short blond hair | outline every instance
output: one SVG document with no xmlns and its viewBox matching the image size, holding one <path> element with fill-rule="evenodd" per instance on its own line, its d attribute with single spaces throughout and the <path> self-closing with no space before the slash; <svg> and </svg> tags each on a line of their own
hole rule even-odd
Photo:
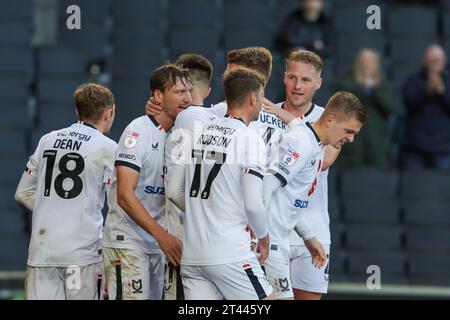
<svg viewBox="0 0 450 320">
<path fill-rule="evenodd" d="M 293 50 L 289 55 L 286 60 L 286 69 L 288 68 L 288 64 L 291 62 L 301 62 L 312 65 L 320 75 L 323 69 L 323 62 L 321 58 L 315 53 L 310 51 L 304 50 Z"/>
<path fill-rule="evenodd" d="M 266 83 L 270 77 L 272 69 L 272 55 L 269 50 L 263 47 L 249 47 L 245 48 L 232 50 L 228 52 L 228 64 L 235 64 L 258 72 L 264 76 Z"/>
<path fill-rule="evenodd" d="M 78 114 L 80 120 L 88 120 L 96 122 L 96 121 L 100 120 L 103 114 L 104 110 L 111 108 L 115 105 L 114 97 L 110 89 L 102 85 L 93 83 L 84 83 L 79 86 L 75 91 L 73 96 Z"/>
</svg>

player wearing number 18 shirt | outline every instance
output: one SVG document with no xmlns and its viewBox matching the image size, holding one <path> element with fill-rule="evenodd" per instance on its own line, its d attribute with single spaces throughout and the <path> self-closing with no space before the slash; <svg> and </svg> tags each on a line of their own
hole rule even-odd
<svg viewBox="0 0 450 320">
<path fill-rule="evenodd" d="M 110 130 L 114 117 L 114 99 L 110 90 L 102 86 L 94 84 L 84 84 L 75 91 L 74 97 L 76 108 L 80 121 L 66 128 L 50 132 L 41 138 L 36 150 L 29 160 L 16 192 L 16 199 L 33 211 L 32 232 L 29 248 L 25 288 L 27 299 L 97 299 L 99 295 L 98 277 L 102 275 L 101 243 L 103 219 L 101 212 L 105 198 L 105 184 L 109 184 L 111 180 L 116 143 L 103 135 Z"/>
</svg>

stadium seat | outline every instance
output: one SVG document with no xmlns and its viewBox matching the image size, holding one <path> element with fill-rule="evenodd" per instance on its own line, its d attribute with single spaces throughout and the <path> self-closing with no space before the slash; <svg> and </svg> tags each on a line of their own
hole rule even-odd
<svg viewBox="0 0 450 320">
<path fill-rule="evenodd" d="M 217 0 L 192 0 L 188 1 L 180 0 L 171 0 L 169 4 L 169 23 L 171 27 L 204 28 L 220 28 L 222 23 L 221 8 L 221 1 Z"/>
<path fill-rule="evenodd" d="M 389 17 L 389 34 L 399 36 L 403 35 L 420 36 L 435 36 L 437 32 L 438 22 L 438 12 L 436 8 L 419 6 L 413 6 L 410 5 L 406 6 L 400 6 L 391 8 L 388 13 Z"/>
<path fill-rule="evenodd" d="M 54 48 L 50 49 L 45 49 L 41 50 L 39 57 L 40 61 L 41 75 L 44 76 L 67 76 L 82 77 L 86 74 L 87 58 L 82 52 L 67 49 L 59 48 Z"/>
<path fill-rule="evenodd" d="M 0 130 L 0 145 L 2 146 L 0 149 L 0 157 L 21 156 L 25 155 L 25 134 L 23 130 L 17 129 L 7 129 L 2 127 Z"/>
<path fill-rule="evenodd" d="M 61 128 L 66 127 L 77 121 L 76 115 L 74 111 L 74 105 L 73 100 L 69 103 L 70 102 L 62 103 L 46 103 L 42 105 L 41 110 L 41 114 L 43 115 L 40 120 L 40 129 L 47 133 L 52 130 L 60 129 Z M 73 91 L 76 89 L 74 87 Z M 71 99 L 71 96 L 68 97 Z"/>
<path fill-rule="evenodd" d="M 6 129 L 25 129 L 28 125 L 27 108 L 25 100 L 12 102 L 8 101 L 0 101 L 0 113 L 3 115 L 0 118 L 0 127 Z"/>
<path fill-rule="evenodd" d="M 270 0 L 248 0 L 244 1 L 236 0 L 228 0 L 224 2 L 224 14 L 223 19 L 224 21 L 225 33 L 234 30 L 240 32 L 245 29 L 254 29 L 270 31 L 274 31 L 273 17 L 274 19 L 274 2 Z"/>
<path fill-rule="evenodd" d="M 355 223 L 366 223 L 368 224 L 375 223 L 397 224 L 399 220 L 400 203 L 396 198 L 378 199 L 376 197 L 372 199 L 362 198 L 364 199 L 356 198 L 344 199 L 343 204 L 346 222 Z"/>
<path fill-rule="evenodd" d="M 391 48 L 391 54 L 394 65 L 402 64 L 406 64 L 410 65 L 414 64 L 418 66 L 420 65 L 425 49 L 430 45 L 437 42 L 436 36 L 421 36 L 396 36 L 390 37 L 389 41 Z"/>
<path fill-rule="evenodd" d="M 167 56 L 162 51 L 153 53 L 144 53 L 139 51 L 117 50 L 113 56 L 113 74 L 115 79 L 139 79 L 147 83 L 150 75 L 153 70 L 167 60 Z"/>
<path fill-rule="evenodd" d="M 335 6 L 336 9 L 333 10 L 333 19 L 334 29 L 339 35 L 350 34 L 364 34 L 371 35 L 383 32 L 384 28 L 384 21 L 382 18 L 381 21 L 382 25 L 380 30 L 370 30 L 366 28 L 366 25 L 368 16 L 366 12 L 367 6 L 362 5 L 358 3 L 353 6 L 345 7 L 341 7 Z"/>
<path fill-rule="evenodd" d="M 375 50 L 382 54 L 385 52 L 387 40 L 382 33 L 369 33 L 358 36 L 359 35 L 347 35 L 339 36 L 336 41 L 337 49 L 337 58 L 340 62 L 341 60 L 353 63 L 354 60 L 359 51 L 364 48 L 370 48 Z"/>
<path fill-rule="evenodd" d="M 113 14 L 115 21 L 118 25 L 129 25 L 130 23 L 141 24 L 146 23 L 155 26 L 155 25 L 160 25 L 161 22 L 167 14 L 167 0 L 138 0 L 128 1 L 118 0 L 114 0 L 114 7 Z"/>
<path fill-rule="evenodd" d="M 0 163 L 2 168 L 5 168 L 2 171 L 1 183 L 7 185 L 13 185 L 17 186 L 19 182 L 28 160 L 28 156 L 23 155 L 21 156 L 6 156 L 8 157 L 2 156 L 0 158 Z"/>
<path fill-rule="evenodd" d="M 416 252 L 433 253 L 440 253 L 438 254 L 450 253 L 450 228 L 428 227 L 414 227 L 408 226 L 405 228 L 406 240 L 406 247 L 408 251 Z"/>
<path fill-rule="evenodd" d="M 11 20 L 26 20 L 31 21 L 32 12 L 33 8 L 33 0 L 10 1 L 8 0 L 0 0 L 0 6 L 3 10 L 0 10 L 0 21 Z"/>
<path fill-rule="evenodd" d="M 32 49 L 28 48 L 3 47 L 0 51 L 0 73 L 3 75 L 9 75 L 30 76 L 32 68 Z"/>
<path fill-rule="evenodd" d="M 394 250 L 401 251 L 402 243 L 402 236 L 403 232 L 401 226 L 391 225 L 377 225 L 355 224 L 347 224 L 346 229 L 346 243 L 347 249 L 364 249 L 377 251 Z"/>
<path fill-rule="evenodd" d="M 329 215 L 331 223 L 336 222 L 341 220 L 341 209 L 339 199 L 337 196 L 328 194 L 328 207 Z"/>
<path fill-rule="evenodd" d="M 450 268 L 448 267 L 450 264 L 450 255 L 440 255 L 425 253 L 421 253 L 419 254 L 409 254 L 408 257 L 410 269 L 411 279 L 411 284 L 419 284 L 447 286 L 450 285 Z"/>
<path fill-rule="evenodd" d="M 142 51 L 160 52 L 162 48 L 166 46 L 165 41 L 165 34 L 161 30 L 161 29 L 150 26 L 134 26 L 130 26 L 118 27 L 115 31 L 115 40 L 114 45 L 117 50 L 126 51 L 132 52 L 137 50 Z"/>
<path fill-rule="evenodd" d="M 20 176 L 19 176 L 16 184 L 12 183 L 2 183 L 2 181 L 0 181 L 0 214 L 4 211 L 6 212 L 12 210 L 16 210 L 19 205 L 15 200 L 14 196 L 16 191 L 17 185 L 20 179 Z M 23 170 L 24 169 L 26 164 L 25 162 Z"/>
<path fill-rule="evenodd" d="M 413 64 L 399 64 L 392 68 L 393 73 L 392 76 L 393 83 L 395 87 L 398 91 L 400 93 L 404 85 L 408 78 L 419 71 L 420 67 L 417 63 Z"/>
<path fill-rule="evenodd" d="M 203 29 L 188 28 L 184 29 L 174 29 L 170 31 L 170 47 L 172 51 L 172 55 L 176 55 L 177 56 L 182 53 L 191 52 L 199 53 L 205 55 L 209 55 L 218 51 L 219 47 L 219 42 L 220 34 L 217 30 L 211 29 Z M 206 42 L 209 45 L 205 45 Z"/>
<path fill-rule="evenodd" d="M 272 37 L 274 36 L 266 31 L 256 30 L 258 29 L 250 30 L 245 29 L 241 30 L 232 32 L 225 32 L 225 49 L 229 50 L 251 46 L 261 46 L 270 49 L 272 46 Z"/>
<path fill-rule="evenodd" d="M 445 171 L 423 170 L 414 170 L 412 171 L 403 171 L 401 177 L 401 196 L 403 201 L 418 200 L 434 201 L 443 200 L 450 200 L 450 195 L 448 191 L 450 188 L 450 173 Z"/>
<path fill-rule="evenodd" d="M 352 198 L 356 197 L 363 198 L 375 198 L 382 199 L 388 197 L 393 197 L 397 194 L 398 184 L 398 172 L 394 171 L 383 171 L 372 168 L 359 168 L 357 169 L 344 170 L 341 175 L 341 193 L 344 198 L 347 197 Z"/>
<path fill-rule="evenodd" d="M 0 46 L 19 46 L 26 47 L 30 44 L 31 38 L 31 26 L 30 22 L 14 21 L 6 21 L 2 20 L 0 23 Z"/>
<path fill-rule="evenodd" d="M 375 252 L 367 250 L 362 251 L 360 250 L 347 250 L 348 263 L 349 280 L 367 283 L 366 282 L 368 278 L 373 272 L 368 271 L 368 266 L 377 266 L 380 268 L 381 276 L 381 282 L 384 284 L 388 283 L 395 284 L 404 284 L 408 282 L 406 274 L 406 263 L 407 259 L 405 254 L 400 251 L 391 251 Z"/>
<path fill-rule="evenodd" d="M 19 101 L 24 102 L 27 96 L 28 90 L 29 80 L 27 77 L 19 76 L 0 76 L 0 101 L 6 102 L 7 101 L 15 101 L 15 102 Z"/>
<path fill-rule="evenodd" d="M 43 77 L 42 77 L 40 80 L 39 91 L 41 101 L 43 106 L 54 103 L 58 103 L 62 108 L 73 108 L 73 94 L 76 89 L 81 83 L 85 82 L 84 78 Z"/>
<path fill-rule="evenodd" d="M 108 40 L 110 29 L 103 25 L 89 24 L 82 26 L 81 30 L 70 30 L 63 26 L 58 29 L 58 46 L 82 52 L 93 58 L 100 57 L 108 54 L 110 50 L 108 47 Z"/>
<path fill-rule="evenodd" d="M 65 22 L 70 14 L 67 14 L 67 8 L 71 5 L 76 5 L 80 7 L 81 14 L 82 18 L 82 29 L 84 23 L 93 24 L 101 24 L 105 22 L 109 17 L 111 10 L 112 1 L 110 0 L 95 1 L 83 0 L 58 0 L 59 9 L 58 10 L 59 14 L 58 15 L 60 20 Z"/>
<path fill-rule="evenodd" d="M 406 201 L 403 205 L 404 211 L 404 216 L 405 224 L 409 226 L 413 226 L 446 227 L 450 227 L 450 201 L 438 201 L 416 200 Z"/>
<path fill-rule="evenodd" d="M 277 28 L 279 28 L 280 27 L 282 22 L 284 22 L 289 14 L 299 7 L 299 2 L 296 0 L 278 0 L 276 1 L 275 12 L 275 20 Z"/>
</svg>

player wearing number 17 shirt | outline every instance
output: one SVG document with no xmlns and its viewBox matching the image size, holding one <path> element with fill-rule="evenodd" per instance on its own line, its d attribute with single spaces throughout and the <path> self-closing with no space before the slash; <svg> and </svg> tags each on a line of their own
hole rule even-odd
<svg viewBox="0 0 450 320">
<path fill-rule="evenodd" d="M 261 268 L 269 249 L 269 239 L 267 223 L 262 202 L 262 172 L 264 165 L 265 146 L 261 138 L 253 131 L 248 129 L 248 124 L 258 118 L 263 94 L 264 78 L 254 71 L 239 68 L 225 73 L 223 81 L 224 92 L 228 105 L 228 115 L 205 124 L 203 131 L 194 134 L 193 146 L 185 154 L 186 165 L 178 165 L 173 168 L 177 171 L 168 187 L 168 198 L 186 212 L 181 269 L 184 291 L 186 299 L 265 299 L 271 297 L 272 290 Z M 251 249 L 250 234 L 245 230 L 248 223 L 258 239 L 259 262 L 257 256 Z"/>
<path fill-rule="evenodd" d="M 29 160 L 16 192 L 15 198 L 33 212 L 32 223 L 32 231 L 29 248 L 25 286 L 26 299 L 98 299 L 100 292 L 99 275 L 102 275 L 101 243 L 103 219 L 101 212 L 105 198 L 105 187 L 111 180 L 116 143 L 104 135 L 110 131 L 114 118 L 115 108 L 113 95 L 108 88 L 95 84 L 83 84 L 74 92 L 76 111 L 80 121 L 66 128 L 50 132 L 41 138 L 36 150 Z"/>
</svg>

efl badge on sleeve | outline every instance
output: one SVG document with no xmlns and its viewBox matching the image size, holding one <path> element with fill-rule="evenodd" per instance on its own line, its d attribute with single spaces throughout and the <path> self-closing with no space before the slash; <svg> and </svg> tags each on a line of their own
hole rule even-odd
<svg viewBox="0 0 450 320">
<path fill-rule="evenodd" d="M 294 165 L 300 156 L 300 154 L 294 150 L 289 148 L 285 153 L 282 158 L 282 164 L 285 166 L 290 167 Z"/>
<path fill-rule="evenodd" d="M 131 131 L 126 133 L 126 136 L 124 144 L 126 148 L 133 148 L 136 144 L 139 137 L 139 133 L 133 132 L 132 133 Z"/>
</svg>

